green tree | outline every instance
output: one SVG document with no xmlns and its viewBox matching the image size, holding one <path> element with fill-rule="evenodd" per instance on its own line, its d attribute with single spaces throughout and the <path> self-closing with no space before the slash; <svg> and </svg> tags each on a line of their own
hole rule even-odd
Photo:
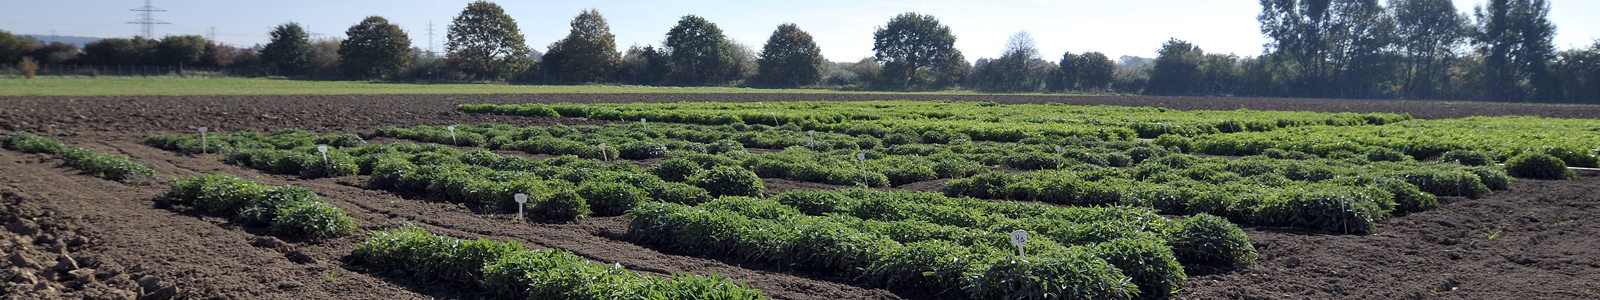
<svg viewBox="0 0 1600 300">
<path fill-rule="evenodd" d="M 198 66 L 202 63 L 201 59 L 204 53 L 207 40 L 198 35 L 183 35 L 179 36 L 167 36 L 163 38 L 157 43 L 156 48 L 157 63 L 161 65 L 178 66 Z"/>
<path fill-rule="evenodd" d="M 1084 61 L 1080 55 L 1069 52 L 1066 52 L 1058 62 L 1057 67 L 1053 73 L 1051 79 L 1048 89 L 1051 91 L 1062 92 L 1077 90 L 1077 85 L 1083 72 Z"/>
<path fill-rule="evenodd" d="M 102 65 L 150 65 L 155 63 L 157 41 L 137 36 L 131 39 L 123 38 L 116 38 L 104 39 L 86 44 L 81 59 L 84 63 Z"/>
<path fill-rule="evenodd" d="M 340 65 L 341 58 L 339 54 L 341 47 L 341 40 L 330 38 L 324 38 L 311 41 L 311 47 L 310 58 L 313 63 L 313 67 L 309 75 L 316 78 L 342 78 L 342 71 Z"/>
<path fill-rule="evenodd" d="M 1392 0 L 1390 9 L 1396 23 L 1396 42 L 1405 55 L 1404 70 L 1401 96 L 1411 99 L 1438 99 L 1443 82 L 1448 80 L 1446 60 L 1452 58 L 1456 48 L 1461 45 L 1468 33 L 1465 19 L 1450 0 Z"/>
<path fill-rule="evenodd" d="M 667 54 L 650 45 L 642 47 L 635 45 L 630 48 L 623 57 L 621 65 L 621 81 L 628 84 L 654 85 L 663 83 L 668 78 L 669 66 L 669 58 Z"/>
<path fill-rule="evenodd" d="M 338 50 L 339 64 L 345 76 L 378 79 L 394 76 L 412 62 L 410 50 L 411 42 L 407 34 L 396 25 L 389 23 L 385 18 L 378 16 L 369 16 L 359 23 L 349 28 L 345 33 L 347 38 L 341 42 Z"/>
<path fill-rule="evenodd" d="M 805 86 L 817 83 L 827 70 L 827 63 L 810 34 L 800 29 L 794 23 L 780 24 L 769 38 L 763 47 L 758 64 L 758 74 L 760 83 L 773 86 L 796 87 Z"/>
<path fill-rule="evenodd" d="M 308 34 L 298 23 L 291 22 L 277 25 L 270 34 L 271 38 L 269 43 L 263 47 L 260 56 L 263 64 L 282 75 L 305 75 L 314 69 L 315 63 L 311 56 L 312 46 L 308 38 Z"/>
<path fill-rule="evenodd" d="M 520 32 L 515 21 L 498 5 L 485 1 L 477 1 L 470 4 L 456 17 L 448 28 L 446 48 L 446 67 L 463 72 L 477 79 L 501 80 L 516 72 L 526 69 L 533 61 L 527 56 L 531 51 L 525 44 L 524 36 Z"/>
<path fill-rule="evenodd" d="M 603 16 L 595 10 L 585 10 L 571 21 L 571 30 L 565 38 L 550 45 L 543 57 L 542 66 L 545 70 L 552 71 L 561 81 L 582 82 L 610 82 L 616 79 L 621 62 L 621 57 L 615 45 L 615 38 Z"/>
<path fill-rule="evenodd" d="M 939 77 L 960 77 L 965 61 L 960 51 L 953 47 L 956 39 L 948 26 L 944 26 L 933 16 L 914 13 L 903 13 L 891 19 L 885 27 L 878 28 L 874 34 L 874 43 L 875 59 L 885 67 L 879 77 L 883 82 L 894 87 L 923 88 L 929 81 L 943 81 Z"/>
<path fill-rule="evenodd" d="M 1080 74 L 1078 77 L 1078 88 L 1085 91 L 1096 92 L 1100 92 L 1109 89 L 1114 78 L 1117 67 L 1116 63 L 1102 53 L 1090 51 L 1079 56 L 1080 63 Z"/>
<path fill-rule="evenodd" d="M 1500 101 L 1524 101 L 1532 99 L 1542 100 L 1554 98 L 1558 89 L 1547 67 L 1554 55 L 1553 37 L 1556 28 L 1547 18 L 1550 8 L 1545 0 L 1491 0 L 1484 6 L 1478 6 L 1474 10 L 1477 27 L 1473 40 L 1479 54 L 1484 57 L 1485 82 L 1482 86 L 1491 100 Z"/>
<path fill-rule="evenodd" d="M 1563 100 L 1593 104 L 1600 103 L 1600 39 L 1596 41 L 1586 49 L 1572 49 L 1559 53 L 1554 72 L 1557 74 L 1553 77 L 1563 80 L 1560 85 L 1563 89 Z"/>
<path fill-rule="evenodd" d="M 44 64 L 62 64 L 71 62 L 79 57 L 81 53 L 76 46 L 59 42 L 54 42 L 41 45 L 37 44 L 28 46 L 29 50 L 27 55 L 37 62 Z"/>
<path fill-rule="evenodd" d="M 1174 38 L 1163 44 L 1150 75 L 1146 88 L 1145 93 L 1165 95 L 1177 95 L 1197 93 L 1202 75 L 1200 66 L 1204 53 L 1202 49 L 1186 41 L 1178 40 Z"/>
<path fill-rule="evenodd" d="M 1274 55 L 1275 62 L 1290 64 L 1285 69 L 1297 71 L 1285 75 L 1293 76 L 1294 94 L 1300 96 L 1327 97 L 1374 97 L 1382 88 L 1382 81 L 1389 80 L 1383 57 L 1392 45 L 1393 22 L 1377 0 L 1260 0 L 1264 10 L 1257 18 L 1261 23 L 1261 30 L 1272 42 L 1268 44 L 1268 53 Z"/>
<path fill-rule="evenodd" d="M 1044 82 L 1052 72 L 1051 64 L 1041 59 L 1031 35 L 1023 31 L 1014 34 L 1008 39 L 1005 52 L 999 58 L 988 60 L 981 66 L 975 66 L 975 72 L 979 82 L 978 89 L 987 91 L 1000 92 L 1033 92 L 1043 88 Z M 1074 70 L 1074 78 L 1078 70 Z"/>
<path fill-rule="evenodd" d="M 12 34 L 8 31 L 0 30 L 0 64 L 7 64 L 18 63 L 23 57 L 27 55 L 27 47 L 36 43 L 35 41 L 26 37 Z"/>
<path fill-rule="evenodd" d="M 677 84 L 692 85 L 724 84 L 735 74 L 735 63 L 732 54 L 732 45 L 715 24 L 697 16 L 687 14 L 669 31 L 664 45 L 669 53 L 671 68 L 670 76 Z"/>
</svg>

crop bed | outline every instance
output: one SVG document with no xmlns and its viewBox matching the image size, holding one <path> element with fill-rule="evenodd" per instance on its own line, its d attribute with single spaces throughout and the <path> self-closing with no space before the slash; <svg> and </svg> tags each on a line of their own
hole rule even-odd
<svg viewBox="0 0 1600 300">
<path fill-rule="evenodd" d="M 1545 149 L 1570 165 L 1589 166 L 1581 146 L 1591 142 L 1592 121 L 1559 120 L 1515 132 L 1573 133 L 1535 145 L 1489 130 L 1487 142 L 1427 148 L 1404 143 L 1494 124 L 1502 119 L 1434 120 L 1475 115 L 1529 115 L 1573 118 L 1600 115 L 1595 107 L 1444 102 L 1144 97 L 772 95 L 676 95 L 365 96 L 0 98 L 0 131 L 26 131 L 149 166 L 160 180 L 125 183 L 95 177 L 52 155 L 0 150 L 0 200 L 8 204 L 0 222 L 37 224 L 43 230 L 5 242 L 5 251 L 47 262 L 66 252 L 105 275 L 89 284 L 50 286 L 71 298 L 116 289 L 183 298 L 475 298 L 499 287 L 385 266 L 360 252 L 371 231 L 419 229 L 456 239 L 517 243 L 532 253 L 561 253 L 576 268 L 620 267 L 650 290 L 683 286 L 673 276 L 702 284 L 727 279 L 779 299 L 903 299 L 994 297 L 1030 287 L 995 283 L 1003 272 L 1072 272 L 1095 275 L 1063 284 L 1127 280 L 1090 289 L 1103 297 L 1144 296 L 1178 290 L 1170 298 L 1584 298 L 1600 296 L 1600 224 L 1596 175 L 1581 173 L 1573 180 L 1505 179 L 1500 168 L 1440 164 L 1436 157 L 1451 150 L 1471 150 L 1498 162 L 1531 149 Z M 173 177 L 192 178 L 206 174 L 230 175 L 264 186 L 301 186 L 348 215 L 358 228 L 354 234 L 313 238 L 191 208 L 167 195 Z M 1212 228 L 1240 227 L 1254 249 L 1253 261 L 1188 247 L 1181 229 L 1203 221 Z M 961 117 L 933 104 L 984 106 L 981 101 L 1149 106 L 1166 108 L 1052 106 L 1096 118 L 1052 118 L 1033 109 Z M 842 255 L 787 246 L 798 240 L 847 242 L 801 230 L 772 224 L 796 224 L 882 238 L 845 259 L 817 260 L 815 255 Z M 735 102 L 746 111 L 679 116 L 626 114 L 643 105 L 614 103 Z M 1029 228 L 1040 264 L 1069 268 L 1020 268 L 989 235 Z M 871 101 L 792 112 L 765 111 L 793 100 L 878 100 L 886 98 L 948 100 L 901 111 Z M 460 104 L 514 104 L 545 103 L 560 116 L 590 108 L 585 118 L 468 113 Z M 728 186 L 719 168 L 757 173 L 766 199 L 716 196 L 756 194 Z M 1335 149 L 1309 147 L 1352 125 L 1384 138 Z M 519 188 L 559 192 L 531 195 L 530 222 L 515 222 L 507 192 Z M 1130 222 L 1095 223 L 1156 212 L 1179 219 L 1123 229 Z M 1055 205 L 1131 205 L 1131 209 L 1104 213 Z M 199 126 L 213 129 L 205 148 L 188 140 Z M 1029 209 L 949 195 L 1024 201 Z M 981 259 L 952 265 L 932 258 L 961 254 Z M 1231 197 L 1197 197 L 1214 189 L 1231 191 Z M 1349 114 L 1259 112 L 1288 109 Z M 334 145 L 325 160 L 313 145 Z M 862 175 L 856 152 L 866 156 L 867 178 Z M 1208 199 L 1202 202 L 1162 202 L 1172 198 Z M 974 215 L 939 215 L 966 210 L 985 211 Z M 1142 112 L 1154 118 L 1111 117 Z M 889 235 L 911 228 L 920 236 Z M 1195 212 L 1221 216 L 1182 218 Z M 456 124 L 455 140 L 444 126 Z"/>
</svg>

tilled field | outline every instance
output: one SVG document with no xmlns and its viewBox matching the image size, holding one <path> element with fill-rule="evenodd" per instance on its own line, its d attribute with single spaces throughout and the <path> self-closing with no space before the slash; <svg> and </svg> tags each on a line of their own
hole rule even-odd
<svg viewBox="0 0 1600 300">
<path fill-rule="evenodd" d="M 0 244 L 6 263 L 0 272 L 10 291 L 34 291 L 27 295 L 116 299 L 140 295 L 151 298 L 283 299 L 366 299 L 479 298 L 450 283 L 414 281 L 350 263 L 349 255 L 364 233 L 326 241 L 305 241 L 281 237 L 219 218 L 176 211 L 162 205 L 169 178 L 219 172 L 274 185 L 291 184 L 309 188 L 354 217 L 361 231 L 389 229 L 408 222 L 451 237 L 520 241 L 532 248 L 560 248 L 599 262 L 620 264 L 631 270 L 658 275 L 675 273 L 716 274 L 739 280 L 778 299 L 918 299 L 938 296 L 859 287 L 848 278 L 761 265 L 748 265 L 663 252 L 624 240 L 626 221 L 618 217 L 584 219 L 568 223 L 517 223 L 465 207 L 364 188 L 363 176 L 306 180 L 223 164 L 216 157 L 181 155 L 140 144 L 147 133 L 187 133 L 204 126 L 216 131 L 269 131 L 294 127 L 324 133 L 370 134 L 379 126 L 503 123 L 517 126 L 596 123 L 590 120 L 464 114 L 453 109 L 461 103 L 740 101 L 936 99 L 1009 103 L 1057 102 L 1078 105 L 1158 106 L 1177 109 L 1230 109 L 1408 113 L 1419 118 L 1514 115 L 1578 118 L 1600 117 L 1600 106 L 1257 98 L 834 95 L 577 94 L 573 95 L 447 95 L 164 97 L 0 97 L 0 131 L 24 130 L 62 139 L 71 145 L 130 157 L 156 170 L 158 181 L 144 185 L 127 185 L 84 175 L 50 156 L 0 150 L 0 221 L 7 225 Z M 1370 235 L 1331 235 L 1279 228 L 1245 227 L 1261 256 L 1254 265 L 1236 269 L 1189 268 L 1189 283 L 1173 298 L 1212 299 L 1503 299 L 1507 298 L 1560 299 L 1600 298 L 1600 197 L 1590 191 L 1600 186 L 1600 177 L 1583 173 L 1574 181 L 1517 180 L 1509 189 L 1478 199 L 1443 197 L 1439 209 L 1387 219 Z M 831 189 L 837 186 L 768 178 L 769 193 L 795 189 Z M 902 189 L 935 190 L 942 182 L 905 184 Z M 26 270 L 59 270 L 42 277 Z"/>
</svg>

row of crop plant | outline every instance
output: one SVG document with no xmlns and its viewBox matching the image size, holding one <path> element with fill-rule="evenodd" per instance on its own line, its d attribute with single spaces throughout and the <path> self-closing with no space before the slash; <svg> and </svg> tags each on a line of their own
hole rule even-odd
<svg viewBox="0 0 1600 300">
<path fill-rule="evenodd" d="M 870 286 L 969 296 L 975 299 L 1126 299 L 1144 295 L 1166 295 L 1182 287 L 1185 277 L 1182 264 L 1239 264 L 1252 262 L 1256 253 L 1240 229 L 1223 219 L 1202 214 L 1174 222 L 1155 214 L 1155 210 L 1127 207 L 1067 208 L 1029 203 L 981 201 L 969 198 L 949 198 L 933 193 L 882 192 L 856 189 L 839 191 L 792 191 L 766 199 L 727 196 L 696 206 L 651 202 L 631 211 L 630 235 L 639 241 L 697 255 L 728 258 L 846 274 Z M 1007 241 L 1015 229 L 1030 233 L 1020 252 Z"/>
<path fill-rule="evenodd" d="M 24 131 L 17 131 L 0 138 L 0 147 L 27 153 L 40 153 L 58 155 L 65 161 L 68 166 L 81 170 L 93 176 L 109 180 L 133 183 L 140 183 L 153 180 L 155 172 L 148 167 L 126 157 L 106 154 L 82 148 L 69 148 L 59 140 L 44 137 Z"/>
</svg>

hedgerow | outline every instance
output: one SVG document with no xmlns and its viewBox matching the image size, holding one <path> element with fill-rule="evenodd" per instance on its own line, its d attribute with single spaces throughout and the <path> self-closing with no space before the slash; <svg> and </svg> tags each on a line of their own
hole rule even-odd
<svg viewBox="0 0 1600 300">
<path fill-rule="evenodd" d="M 299 235 L 319 239 L 324 239 L 350 234 L 356 227 L 354 221 L 341 210 L 324 202 L 310 190 L 292 186 L 271 187 L 235 177 L 217 174 L 205 174 L 198 177 L 177 179 L 168 191 L 167 198 L 175 202 L 210 214 L 233 217 L 250 224 L 269 224 L 274 231 L 291 235 Z"/>
<path fill-rule="evenodd" d="M 455 282 L 499 298 L 532 299 L 705 299 L 718 300 L 765 299 L 764 294 L 739 282 L 715 275 L 703 276 L 675 274 L 669 279 L 629 272 L 620 265 L 599 263 L 587 260 L 560 249 L 530 250 L 515 242 L 496 242 L 485 239 L 465 240 L 432 234 L 419 227 L 408 225 L 401 228 L 371 233 L 372 237 L 357 246 L 352 255 L 357 262 L 374 269 L 409 274 L 425 279 Z"/>
</svg>

